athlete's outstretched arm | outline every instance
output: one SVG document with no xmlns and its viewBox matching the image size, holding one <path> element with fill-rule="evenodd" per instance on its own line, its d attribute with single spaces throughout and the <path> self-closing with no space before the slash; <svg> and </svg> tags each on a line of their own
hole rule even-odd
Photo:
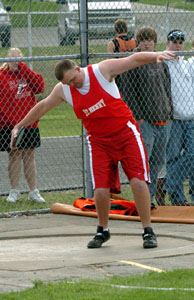
<svg viewBox="0 0 194 300">
<path fill-rule="evenodd" d="M 147 52 L 135 53 L 127 57 L 123 58 L 115 59 L 111 59 L 105 60 L 99 63 L 99 68 L 102 74 L 108 81 L 112 81 L 113 79 L 116 75 L 121 74 L 131 69 L 133 69 L 142 65 L 154 62 L 160 63 L 164 60 L 170 60 L 175 59 L 175 55 L 174 52 L 170 51 L 164 51 L 162 52 Z"/>
</svg>

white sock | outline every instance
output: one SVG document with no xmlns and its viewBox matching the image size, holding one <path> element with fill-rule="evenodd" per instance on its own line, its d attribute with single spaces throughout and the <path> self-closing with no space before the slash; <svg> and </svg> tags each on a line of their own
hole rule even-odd
<svg viewBox="0 0 194 300">
<path fill-rule="evenodd" d="M 109 231 L 109 230 L 108 226 L 107 228 L 103 228 L 103 231 Z"/>
</svg>

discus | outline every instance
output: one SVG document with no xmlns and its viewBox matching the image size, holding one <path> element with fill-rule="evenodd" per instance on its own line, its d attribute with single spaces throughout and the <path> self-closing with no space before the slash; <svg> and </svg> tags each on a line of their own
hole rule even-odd
<svg viewBox="0 0 194 300">
<path fill-rule="evenodd" d="M 23 125 L 19 130 L 17 136 L 14 140 L 13 143 L 13 147 L 17 147 L 19 144 L 24 134 L 25 128 Z"/>
</svg>

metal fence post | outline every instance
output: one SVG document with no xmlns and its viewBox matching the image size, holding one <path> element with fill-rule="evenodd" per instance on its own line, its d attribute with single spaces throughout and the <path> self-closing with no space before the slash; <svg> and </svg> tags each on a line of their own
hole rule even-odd
<svg viewBox="0 0 194 300">
<path fill-rule="evenodd" d="M 88 62 L 88 50 L 87 21 L 87 0 L 84 0 L 80 1 L 80 23 L 81 51 L 81 63 L 82 67 L 83 67 L 87 66 Z M 84 170 L 84 189 L 86 198 L 91 198 L 93 195 L 92 180 L 91 182 L 90 168 L 89 153 L 87 141 L 87 134 L 85 129 L 84 127 L 83 134 L 83 150 Z"/>
<path fill-rule="evenodd" d="M 169 0 L 167 0 L 166 7 L 166 37 L 169 31 L 169 19 L 168 12 L 169 4 Z"/>
<path fill-rule="evenodd" d="M 29 56 L 32 56 L 32 28 L 31 19 L 31 15 L 29 11 L 28 14 L 28 44 L 29 52 Z M 29 66 L 32 70 L 32 62 L 31 63 L 30 61 Z"/>
</svg>

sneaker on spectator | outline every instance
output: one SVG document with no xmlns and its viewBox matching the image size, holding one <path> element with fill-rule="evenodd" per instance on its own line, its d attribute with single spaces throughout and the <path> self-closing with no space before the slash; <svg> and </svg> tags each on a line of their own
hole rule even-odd
<svg viewBox="0 0 194 300">
<path fill-rule="evenodd" d="M 97 228 L 97 232 L 93 239 L 88 243 L 87 247 L 90 248 L 100 248 L 104 242 L 108 241 L 110 238 L 110 233 L 109 229 L 108 231 L 103 231 L 103 227 L 102 226 L 98 226 Z"/>
<path fill-rule="evenodd" d="M 7 202 L 13 203 L 17 201 L 20 195 L 20 192 L 16 189 L 11 189 L 8 197 L 7 198 Z"/>
<path fill-rule="evenodd" d="M 143 248 L 153 248 L 158 246 L 156 237 L 151 227 L 148 227 L 144 228 L 144 233 L 142 234 L 143 240 Z"/>
<path fill-rule="evenodd" d="M 31 200 L 38 203 L 45 203 L 45 199 L 41 196 L 38 189 L 34 189 L 34 190 L 30 192 L 28 196 L 28 200 Z"/>
</svg>

